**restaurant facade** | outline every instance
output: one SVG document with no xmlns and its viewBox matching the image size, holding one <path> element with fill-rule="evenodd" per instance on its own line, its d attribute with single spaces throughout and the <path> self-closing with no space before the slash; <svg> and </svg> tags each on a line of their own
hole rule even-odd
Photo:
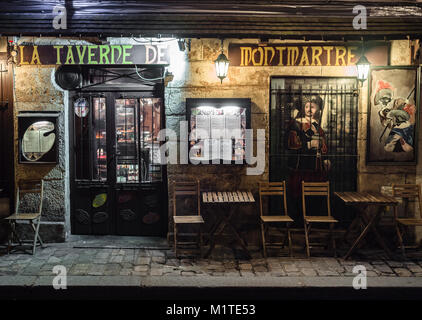
<svg viewBox="0 0 422 320">
<path fill-rule="evenodd" d="M 332 191 L 375 191 L 390 192 L 392 184 L 421 183 L 422 173 L 419 121 L 421 63 L 419 34 L 408 36 L 404 29 L 401 34 L 366 36 L 365 32 L 355 31 L 354 37 L 325 37 L 322 30 L 316 37 L 244 36 L 216 35 L 192 37 L 162 37 L 161 32 L 149 37 L 89 35 L 14 34 L 1 37 L 4 76 L 1 89 L 7 96 L 8 105 L 2 110 L 4 128 L 2 146 L 5 159 L 2 167 L 13 171 L 3 176 L 5 197 L 13 209 L 15 186 L 20 179 L 45 179 L 44 203 L 40 233 L 44 241 L 65 242 L 70 234 L 166 237 L 172 244 L 173 230 L 173 185 L 175 181 L 199 180 L 203 191 L 246 190 L 257 196 L 259 182 L 286 180 L 289 212 L 301 229 L 300 181 L 330 181 Z M 252 247 L 261 245 L 257 204 L 249 204 L 241 207 L 234 219 L 240 233 Z M 293 125 L 305 118 L 305 102 L 313 102 L 317 109 L 312 116 L 318 125 L 318 136 L 323 138 L 315 153 L 312 134 L 299 132 Z M 353 219 L 354 212 L 333 196 L 333 215 L 340 221 L 339 228 L 346 229 Z M 205 235 L 209 230 L 220 207 L 202 203 L 201 212 L 205 221 Z M 215 61 L 222 52 L 230 61 L 225 78 L 217 78 Z M 367 79 L 359 82 L 357 63 L 364 55 L 371 65 Z M 415 228 L 412 239 L 418 243 L 422 237 L 422 230 Z M 211 135 L 202 139 L 195 129 L 208 131 Z M 25 205 L 30 211 L 34 199 L 26 199 Z M 179 208 L 190 208 L 193 204 L 186 200 Z M 20 232 L 31 237 L 32 231 L 23 227 Z M 396 115 L 387 114 L 392 108 L 398 111 Z"/>
</svg>

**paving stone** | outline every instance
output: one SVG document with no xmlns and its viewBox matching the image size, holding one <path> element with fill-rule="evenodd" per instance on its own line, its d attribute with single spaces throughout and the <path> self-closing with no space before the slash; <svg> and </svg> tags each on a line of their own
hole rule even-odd
<svg viewBox="0 0 422 320">
<path fill-rule="evenodd" d="M 395 268 L 393 269 L 396 274 L 401 277 L 408 277 L 412 276 L 412 273 L 408 270 L 404 268 Z"/>
<path fill-rule="evenodd" d="M 131 275 L 138 276 L 148 276 L 148 273 L 146 272 L 139 272 L 133 271 L 132 270 Z"/>
<path fill-rule="evenodd" d="M 248 263 L 241 263 L 243 264 L 239 264 L 239 269 L 243 271 L 251 271 L 252 269 L 252 264 Z"/>
<path fill-rule="evenodd" d="M 134 269 L 135 272 L 147 272 L 149 270 L 149 266 L 147 265 L 138 265 L 140 266 L 135 266 Z"/>
<path fill-rule="evenodd" d="M 285 276 L 288 274 L 281 269 L 278 270 L 274 270 L 269 273 L 273 276 L 279 277 L 284 276 Z"/>
<path fill-rule="evenodd" d="M 181 274 L 183 276 L 196 276 L 197 274 L 196 272 L 190 271 L 182 271 Z"/>
<path fill-rule="evenodd" d="M 136 260 L 135 264 L 142 265 L 149 265 L 151 262 L 151 257 L 140 257 Z"/>
<path fill-rule="evenodd" d="M 47 263 L 54 264 L 58 264 L 62 262 L 62 260 L 54 256 L 53 256 L 49 258 L 47 262 Z"/>
<path fill-rule="evenodd" d="M 375 265 L 376 270 L 377 270 L 384 274 L 393 274 L 393 270 L 388 266 L 385 264 L 381 264 L 379 265 Z"/>
<path fill-rule="evenodd" d="M 163 273 L 163 269 L 151 269 L 150 274 L 152 276 L 161 276 Z"/>
<path fill-rule="evenodd" d="M 306 276 L 316 276 L 318 275 L 316 271 L 314 269 L 310 268 L 302 268 L 300 269 L 301 273 L 302 273 Z"/>
<path fill-rule="evenodd" d="M 312 261 L 308 261 L 302 260 L 304 261 L 295 261 L 295 263 L 294 263 L 297 267 L 302 268 L 312 268 L 313 266 L 311 262 Z"/>
<path fill-rule="evenodd" d="M 106 265 L 106 269 L 104 271 L 104 275 L 106 276 L 111 275 L 115 275 L 120 274 L 120 272 L 122 268 L 120 265 L 121 264 L 114 263 L 110 263 Z"/>
<path fill-rule="evenodd" d="M 115 256 L 112 256 L 110 259 L 110 263 L 119 263 L 123 262 L 123 256 L 119 255 Z"/>
<path fill-rule="evenodd" d="M 287 276 L 292 277 L 297 277 L 304 276 L 299 272 L 287 272 L 287 274 L 286 272 Z"/>
<path fill-rule="evenodd" d="M 339 276 L 339 273 L 335 271 L 328 269 L 320 269 L 322 270 L 317 270 L 319 276 Z"/>
<path fill-rule="evenodd" d="M 294 264 L 290 264 L 292 263 L 288 264 L 282 264 L 283 267 L 285 271 L 289 273 L 290 272 L 299 272 L 299 271 L 298 267 Z"/>
<path fill-rule="evenodd" d="M 268 271 L 267 267 L 263 266 L 257 266 L 253 268 L 256 274 L 256 272 L 267 272 L 268 272 Z"/>
<path fill-rule="evenodd" d="M 405 267 L 405 266 L 403 262 L 395 261 L 387 261 L 387 263 L 390 267 L 395 268 L 401 268 Z"/>
<path fill-rule="evenodd" d="M 378 275 L 375 271 L 369 270 L 371 271 L 367 271 L 367 277 L 377 277 Z"/>
<path fill-rule="evenodd" d="M 408 265 L 407 268 L 409 270 L 413 273 L 422 273 L 422 267 L 416 264 L 412 265 Z"/>
<path fill-rule="evenodd" d="M 152 262 L 160 264 L 165 264 L 166 260 L 167 259 L 163 256 L 153 256 L 152 258 Z"/>
<path fill-rule="evenodd" d="M 253 272 L 246 270 L 240 270 L 240 275 L 243 277 L 253 277 L 255 276 Z"/>
<path fill-rule="evenodd" d="M 95 265 L 92 265 L 87 274 L 90 275 L 103 275 L 105 271 L 106 267 L 106 265 L 105 264 L 101 265 L 97 264 L 93 264 Z"/>
</svg>

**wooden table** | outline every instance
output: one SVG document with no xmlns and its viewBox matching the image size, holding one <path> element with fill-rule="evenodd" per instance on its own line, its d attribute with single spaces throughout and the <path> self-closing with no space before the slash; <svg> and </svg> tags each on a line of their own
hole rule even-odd
<svg viewBox="0 0 422 320">
<path fill-rule="evenodd" d="M 398 201 L 394 198 L 380 193 L 372 192 L 335 192 L 335 195 L 345 202 L 345 204 L 355 206 L 358 210 L 358 215 L 352 223 L 352 225 L 359 223 L 363 226 L 363 230 L 354 242 L 352 246 L 344 257 L 344 259 L 347 259 L 366 235 L 371 228 L 377 240 L 377 241 L 389 257 L 392 257 L 392 253 L 385 243 L 383 239 L 376 228 L 376 222 L 382 213 L 385 206 L 394 206 L 398 205 Z M 375 213 L 371 215 L 369 211 L 370 207 L 378 207 Z"/>
<path fill-rule="evenodd" d="M 249 258 L 252 258 L 247 248 L 247 245 L 245 241 L 239 234 L 231 222 L 232 217 L 236 211 L 237 207 L 236 204 L 246 204 L 255 202 L 255 199 L 250 191 L 241 191 L 227 192 L 202 192 L 202 203 L 219 205 L 223 206 L 223 210 L 221 210 L 221 217 L 217 221 L 210 231 L 210 240 L 209 238 L 210 247 L 205 256 L 206 257 L 210 255 L 215 245 L 215 237 L 223 231 L 227 225 L 244 250 Z"/>
</svg>

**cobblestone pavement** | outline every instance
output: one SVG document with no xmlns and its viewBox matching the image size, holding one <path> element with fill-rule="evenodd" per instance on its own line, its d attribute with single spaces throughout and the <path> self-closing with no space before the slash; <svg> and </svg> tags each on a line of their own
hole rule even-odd
<svg viewBox="0 0 422 320">
<path fill-rule="evenodd" d="M 38 248 L 34 256 L 20 252 L 0 255 L 0 276 L 47 276 L 52 275 L 53 266 L 62 265 L 67 268 L 67 274 L 71 276 L 134 276 L 157 277 L 201 277 L 201 275 L 214 276 L 249 277 L 260 277 L 264 276 L 283 277 L 354 277 L 353 268 L 357 265 L 362 265 L 366 267 L 368 277 L 422 277 L 422 257 L 409 258 L 405 261 L 384 259 L 382 253 L 372 253 L 358 260 L 327 257 L 312 257 L 308 259 L 301 257 L 294 258 L 286 257 L 269 257 L 265 260 L 259 250 L 252 251 L 252 259 L 248 260 L 239 259 L 233 250 L 225 247 L 216 247 L 210 259 L 204 259 L 197 257 L 175 257 L 174 252 L 170 247 L 160 249 L 101 247 L 89 248 L 85 241 L 85 247 L 78 247 L 75 242 L 48 244 L 46 248 Z"/>
</svg>

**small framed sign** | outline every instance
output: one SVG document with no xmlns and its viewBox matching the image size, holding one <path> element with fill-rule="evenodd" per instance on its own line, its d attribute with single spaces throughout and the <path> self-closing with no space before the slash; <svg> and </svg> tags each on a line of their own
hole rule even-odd
<svg viewBox="0 0 422 320">
<path fill-rule="evenodd" d="M 19 154 L 19 163 L 44 164 L 55 164 L 58 160 L 58 140 L 57 119 L 59 115 L 58 113 L 35 113 L 29 112 L 27 113 L 19 113 L 18 118 Z"/>
</svg>

